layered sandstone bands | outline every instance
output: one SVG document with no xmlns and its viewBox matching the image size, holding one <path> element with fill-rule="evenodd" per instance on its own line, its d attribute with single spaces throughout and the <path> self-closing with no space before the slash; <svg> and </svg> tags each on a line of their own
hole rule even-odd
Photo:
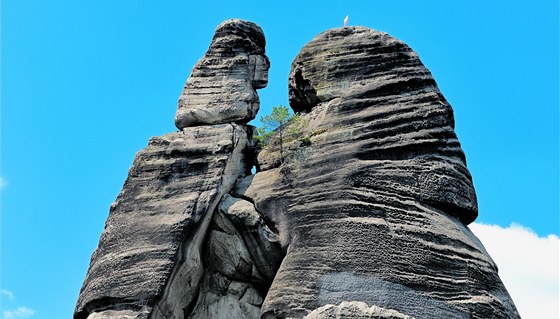
<svg viewBox="0 0 560 319">
<path fill-rule="evenodd" d="M 301 137 L 309 142 L 294 141 L 284 147 L 288 150 L 283 166 L 275 167 L 279 153 L 269 149 L 259 153 L 259 163 L 263 171 L 256 174 L 245 195 L 253 200 L 257 208 L 275 221 L 287 252 L 262 308 L 263 318 L 301 318 L 311 313 L 313 318 L 331 318 L 333 313 L 342 318 L 366 317 L 369 310 L 360 315 L 339 305 L 343 302 L 362 303 L 399 314 L 391 317 L 436 318 L 518 318 L 515 308 L 497 274 L 497 268 L 480 243 L 466 226 L 477 217 L 476 196 L 460 145 L 455 134 L 452 109 L 440 92 L 430 73 L 408 46 L 384 33 L 360 27 L 327 30 L 307 44 L 293 62 L 290 77 L 290 103 L 308 125 Z"/>
<path fill-rule="evenodd" d="M 176 126 L 180 129 L 188 126 L 234 122 L 247 123 L 255 117 L 259 109 L 259 97 L 255 90 L 265 87 L 268 81 L 268 71 L 270 64 L 265 54 L 265 37 L 260 27 L 251 22 L 235 19 L 226 21 L 218 26 L 211 44 L 207 52 L 194 67 L 186 83 L 179 101 L 175 121 Z"/>
<path fill-rule="evenodd" d="M 147 148 L 138 153 L 122 191 L 113 205 L 98 247 L 92 257 L 91 265 L 78 301 L 76 318 L 86 318 L 88 314 L 106 309 L 121 309 L 138 312 L 140 318 L 148 318 L 157 302 L 159 311 L 172 314 L 174 306 L 169 305 L 169 300 L 178 301 L 188 304 L 197 296 L 189 288 L 196 289 L 203 273 L 203 260 L 202 251 L 209 226 L 223 196 L 231 190 L 237 177 L 245 175 L 250 168 L 245 165 L 249 134 L 244 127 L 232 123 L 214 126 L 186 128 L 181 132 L 168 134 L 161 137 L 152 138 Z"/>
<path fill-rule="evenodd" d="M 520 318 L 499 277 L 496 265 L 468 227 L 478 214 L 475 191 L 461 146 L 454 131 L 453 110 L 412 48 L 387 34 L 362 27 L 339 28 L 326 31 L 307 44 L 293 62 L 289 80 L 290 104 L 305 124 L 299 138 L 285 142 L 283 155 L 271 145 L 256 155 L 250 126 L 244 125 L 259 111 L 256 89 L 265 86 L 269 62 L 264 53 L 264 35 L 258 26 L 242 20 L 228 20 L 219 26 L 206 55 L 196 64 L 180 99 L 175 122 L 181 131 L 152 139 L 146 149 L 138 153 L 122 191 L 112 208 L 79 298 L 74 319 L 139 318 L 161 319 L 206 318 L 305 318 L 309 319 L 344 318 Z M 256 163 L 258 173 L 251 175 L 250 168 Z"/>
<path fill-rule="evenodd" d="M 78 319 L 210 318 L 235 312 L 239 318 L 258 316 L 263 299 L 282 257 L 277 238 L 260 217 L 251 203 L 229 196 L 237 180 L 249 174 L 254 162 L 253 128 L 239 123 L 246 123 L 254 117 L 260 105 L 255 89 L 266 86 L 268 66 L 263 31 L 253 23 L 236 19 L 226 21 L 219 26 L 207 53 L 194 68 L 179 102 L 176 123 L 180 131 L 151 139 L 147 147 L 138 153 L 121 192 L 113 204 L 97 249 L 92 256 L 90 267 L 81 290 L 74 317 Z"/>
</svg>

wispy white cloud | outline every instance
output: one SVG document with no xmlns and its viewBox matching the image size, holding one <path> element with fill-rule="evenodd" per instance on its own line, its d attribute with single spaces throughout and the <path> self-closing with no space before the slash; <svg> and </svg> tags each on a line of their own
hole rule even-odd
<svg viewBox="0 0 560 319">
<path fill-rule="evenodd" d="M 35 311 L 29 308 L 25 307 L 18 307 L 18 308 L 11 310 L 4 310 L 3 313 L 3 318 L 6 319 L 28 318 L 34 315 Z"/>
<path fill-rule="evenodd" d="M 0 190 L 4 189 L 7 185 L 7 181 L 2 177 L 0 177 Z"/>
<path fill-rule="evenodd" d="M 0 305 L 0 309 L 2 313 L 2 319 L 17 319 L 28 318 L 34 315 L 36 311 L 27 307 L 23 306 L 19 306 L 13 302 L 15 298 L 13 293 L 9 290 L 5 289 L 0 289 L 0 295 L 4 300 Z M 9 300 L 8 302 L 5 302 L 5 298 Z"/>
<path fill-rule="evenodd" d="M 511 296 L 522 318 L 527 319 L 536 319 L 559 318 L 559 255 L 560 241 L 558 236 L 552 234 L 545 237 L 540 237 L 530 229 L 517 224 L 513 224 L 506 228 L 496 225 L 490 225 L 474 223 L 470 227 L 473 232 L 482 242 L 490 255 L 496 263 L 499 269 L 499 275 Z"/>
<path fill-rule="evenodd" d="M 7 299 L 12 300 L 14 299 L 14 296 L 12 292 L 6 289 L 1 289 L 0 292 L 1 295 L 6 297 Z"/>
</svg>

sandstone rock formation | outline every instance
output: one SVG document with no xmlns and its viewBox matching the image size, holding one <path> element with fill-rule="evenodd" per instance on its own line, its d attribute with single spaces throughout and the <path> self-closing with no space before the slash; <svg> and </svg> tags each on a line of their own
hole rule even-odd
<svg viewBox="0 0 560 319">
<path fill-rule="evenodd" d="M 234 122 L 246 123 L 255 117 L 259 109 L 259 98 L 255 90 L 265 87 L 268 81 L 269 60 L 264 53 L 265 47 L 265 40 L 263 32 L 256 24 L 238 20 L 228 20 L 218 26 L 210 47 L 204 56 L 198 61 L 186 83 L 180 99 L 175 119 L 176 126 L 181 129 L 187 126 Z"/>
<path fill-rule="evenodd" d="M 258 97 L 254 89 L 266 86 L 268 60 L 264 54 L 264 35 L 258 26 L 247 21 L 229 20 L 220 25 L 206 55 L 196 64 L 180 99 L 175 123 L 181 131 L 152 139 L 147 148 L 138 153 L 122 191 L 111 209 L 99 246 L 94 254 L 76 306 L 75 319 L 133 318 L 152 319 L 215 318 L 305 318 L 309 319 L 330 318 L 520 318 L 499 277 L 496 265 L 467 226 L 478 216 L 476 197 L 464 155 L 454 131 L 453 112 L 431 75 L 408 45 L 384 33 L 361 27 L 338 28 L 322 33 L 305 46 L 293 62 L 289 80 L 290 104 L 306 124 L 299 139 L 284 142 L 284 159 L 274 147 L 266 147 L 256 156 L 251 126 L 245 125 L 258 111 Z M 251 175 L 250 169 L 256 162 L 258 173 Z"/>
<path fill-rule="evenodd" d="M 350 27 L 326 31 L 307 44 L 293 62 L 289 82 L 290 105 L 309 123 L 300 141 L 294 141 L 283 148 L 291 150 L 280 167 L 276 167 L 279 153 L 272 149 L 259 153 L 259 171 L 243 195 L 253 201 L 256 208 L 277 225 L 282 244 L 287 253 L 263 304 L 261 318 L 332 318 L 370 318 L 519 318 L 515 308 L 497 274 L 496 266 L 479 241 L 466 226 L 477 217 L 476 196 L 462 150 L 455 134 L 452 109 L 439 90 L 430 73 L 406 44 L 384 33 L 361 27 Z"/>
<path fill-rule="evenodd" d="M 194 104 L 184 103 L 190 99 L 183 96 L 179 102 L 178 119 L 182 131 L 152 138 L 147 148 L 138 153 L 122 190 L 111 209 L 97 249 L 92 256 L 91 263 L 78 300 L 74 318 L 208 318 L 227 313 L 232 309 L 252 318 L 258 315 L 262 301 L 282 257 L 276 237 L 251 205 L 227 195 L 233 188 L 237 179 L 249 174 L 254 161 L 251 127 L 232 122 L 249 122 L 259 108 L 254 88 L 266 86 L 268 60 L 264 54 L 264 37 L 261 29 L 253 23 L 239 20 L 227 20 L 219 26 L 208 53 L 197 65 L 187 83 L 186 92 L 194 96 Z M 199 98 L 205 95 L 211 97 L 204 106 Z M 205 90 L 213 85 L 217 88 L 210 94 Z M 232 105 L 239 98 L 242 104 Z M 233 95 L 229 90 L 239 88 Z M 204 126 L 185 127 L 192 124 Z"/>
</svg>

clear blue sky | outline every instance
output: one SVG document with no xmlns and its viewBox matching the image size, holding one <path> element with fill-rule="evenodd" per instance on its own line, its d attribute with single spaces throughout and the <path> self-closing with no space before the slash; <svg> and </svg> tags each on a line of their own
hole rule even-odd
<svg viewBox="0 0 560 319">
<path fill-rule="evenodd" d="M 264 6 L 263 2 L 205 1 L 75 0 L 3 0 L 1 10 L 1 176 L 4 183 L 1 192 L 1 288 L 14 293 L 12 300 L 6 292 L 2 299 L 4 309 L 24 306 L 35 310 L 34 319 L 70 318 L 92 253 L 96 246 L 111 204 L 120 190 L 135 153 L 146 146 L 149 138 L 176 130 L 173 123 L 177 99 L 193 65 L 206 51 L 216 26 L 227 18 L 240 18 L 254 21 L 262 27 L 267 38 L 267 52 L 271 61 L 269 86 L 261 91 L 261 115 L 268 113 L 273 105 L 287 104 L 287 78 L 291 62 L 303 45 L 324 30 L 342 25 L 343 18 L 349 14 L 349 25 L 361 25 L 385 31 L 409 44 L 432 72 L 442 91 L 455 109 L 457 134 L 463 146 L 479 197 L 480 215 L 478 221 L 506 226 L 513 222 L 529 227 L 540 235 L 559 234 L 559 9 L 557 0 L 527 1 L 393 1 L 278 1 Z"/>
</svg>

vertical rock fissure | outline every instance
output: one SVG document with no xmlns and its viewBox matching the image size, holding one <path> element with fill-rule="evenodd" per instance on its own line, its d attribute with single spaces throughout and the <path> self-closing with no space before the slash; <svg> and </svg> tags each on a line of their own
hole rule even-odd
<svg viewBox="0 0 560 319">
<path fill-rule="evenodd" d="M 249 132 L 253 131 L 245 124 L 255 117 L 260 105 L 256 89 L 264 88 L 268 81 L 269 61 L 265 54 L 265 41 L 263 31 L 254 23 L 233 18 L 219 25 L 207 51 L 194 67 L 179 99 L 175 122 L 179 132 L 152 138 L 146 148 L 138 153 L 117 201 L 113 204 L 97 249 L 93 255 L 75 310 L 75 319 L 119 317 L 141 319 L 180 319 L 193 316 L 198 300 L 204 296 L 201 288 L 208 276 L 205 270 L 214 267 L 205 261 L 219 247 L 210 245 L 215 241 L 211 229 L 219 204 L 224 196 L 230 193 L 237 179 L 248 174 L 255 161 Z M 244 313 L 259 314 L 254 305 L 262 303 L 262 297 L 255 289 L 241 285 L 237 282 L 231 286 L 233 294 L 243 301 L 239 309 Z M 252 274 L 250 256 L 246 251 L 231 275 Z"/>
<path fill-rule="evenodd" d="M 208 230 L 218 206 L 224 195 L 230 193 L 234 186 L 237 179 L 244 176 L 246 170 L 244 166 L 245 160 L 245 148 L 249 145 L 245 127 L 235 124 L 226 124 L 231 130 L 231 148 L 216 188 L 216 192 L 203 215 L 202 220 L 192 236 L 188 236 L 180 245 L 179 252 L 179 258 L 166 286 L 160 300 L 156 305 L 157 311 L 153 311 L 149 319 L 160 319 L 171 318 L 182 319 L 188 308 L 195 304 L 198 298 L 200 281 L 204 275 L 205 270 L 203 250 L 208 234 Z M 246 134 L 239 134 L 238 130 L 242 131 Z M 196 202 L 200 201 L 200 194 Z M 193 211 L 197 211 L 196 205 Z M 164 317 L 159 317 L 160 313 Z"/>
<path fill-rule="evenodd" d="M 212 206 L 216 206 L 219 199 L 215 199 L 203 220 L 192 236 L 190 236 L 180 244 L 177 263 L 164 290 L 162 297 L 156 305 L 150 318 L 155 319 L 182 318 L 184 311 L 196 298 L 198 291 L 199 282 L 202 276 L 204 267 L 202 263 L 201 251 L 206 235 L 206 231 L 212 218 L 213 212 Z M 164 317 L 158 317 L 159 313 Z"/>
<path fill-rule="evenodd" d="M 193 319 L 218 317 L 226 315 L 230 318 L 258 318 L 260 314 L 260 308 L 267 293 L 284 254 L 279 245 L 275 226 L 269 227 L 263 218 L 262 214 L 256 210 L 252 202 L 234 197 L 236 193 L 235 189 L 240 180 L 251 177 L 246 175 L 248 167 L 242 166 L 254 161 L 255 152 L 245 152 L 242 164 L 236 173 L 228 174 L 226 169 L 222 179 L 222 185 L 228 185 L 229 192 L 225 194 L 220 193 L 220 202 L 213 212 L 210 224 L 206 229 L 206 239 L 202 245 L 202 261 L 204 265 L 204 271 L 199 282 L 196 298 L 192 300 L 187 310 L 184 317 Z M 245 141 L 245 145 L 253 145 L 248 127 L 239 125 L 243 132 L 234 131 L 232 142 L 236 147 Z"/>
</svg>

